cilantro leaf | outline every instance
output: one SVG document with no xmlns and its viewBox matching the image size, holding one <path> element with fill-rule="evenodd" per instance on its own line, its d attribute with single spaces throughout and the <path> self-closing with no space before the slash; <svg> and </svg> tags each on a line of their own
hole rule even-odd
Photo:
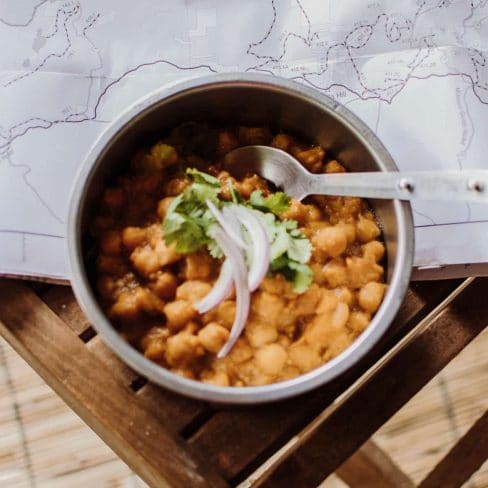
<svg viewBox="0 0 488 488">
<path fill-rule="evenodd" d="M 266 197 L 263 196 L 262 191 L 258 190 L 254 190 L 250 196 L 249 204 L 256 209 L 267 212 L 271 212 L 276 215 L 280 215 L 287 210 L 290 206 L 291 201 L 291 197 L 283 192 L 276 192 Z"/>
<path fill-rule="evenodd" d="M 166 244 L 170 244 L 176 241 L 176 250 L 181 253 L 191 253 L 196 251 L 201 248 L 203 244 L 207 241 L 207 237 L 203 227 L 199 224 L 198 220 L 190 216 L 174 213 L 170 218 L 166 218 L 163 225 L 163 233 Z"/>
<path fill-rule="evenodd" d="M 293 290 L 297 293 L 302 293 L 306 291 L 310 286 L 312 282 L 313 278 L 313 272 L 311 268 L 307 265 L 302 263 L 298 263 L 294 261 L 290 261 L 288 264 L 288 269 L 291 270 L 292 274 L 290 281 L 291 281 Z"/>
<path fill-rule="evenodd" d="M 206 173 L 200 171 L 194 168 L 187 168 L 186 173 L 193 181 L 197 183 L 209 185 L 220 188 L 221 184 L 219 179 Z"/>
<path fill-rule="evenodd" d="M 297 262 L 304 263 L 308 262 L 311 256 L 312 247 L 310 241 L 301 232 L 299 236 L 294 236 L 290 233 L 289 245 L 287 253 L 290 259 Z"/>
<path fill-rule="evenodd" d="M 166 244 L 175 243 L 176 250 L 181 253 L 190 253 L 198 250 L 212 241 L 207 232 L 209 227 L 216 221 L 207 209 L 206 201 L 211 200 L 217 203 L 220 190 L 220 181 L 212 176 L 194 169 L 187 169 L 186 173 L 193 179 L 193 183 L 174 199 L 169 207 L 163 223 L 163 234 Z"/>
</svg>

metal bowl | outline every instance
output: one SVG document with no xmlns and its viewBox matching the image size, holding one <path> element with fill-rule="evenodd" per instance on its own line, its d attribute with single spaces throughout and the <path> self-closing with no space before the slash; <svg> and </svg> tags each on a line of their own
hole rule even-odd
<svg viewBox="0 0 488 488">
<path fill-rule="evenodd" d="M 413 223 L 409 204 L 398 201 L 369 201 L 381 224 L 386 245 L 388 290 L 381 306 L 367 329 L 341 354 L 315 370 L 289 380 L 264 386 L 248 387 L 222 387 L 209 385 L 181 377 L 147 359 L 123 339 L 109 321 L 98 304 L 89 276 L 90 244 L 86 237 L 85 230 L 107 181 L 130 156 L 146 137 L 148 133 L 163 132 L 187 121 L 201 121 L 248 125 L 263 125 L 280 128 L 323 146 L 352 171 L 397 171 L 392 158 L 370 129 L 341 104 L 313 89 L 276 77 L 251 74 L 222 74 L 182 82 L 178 84 L 164 87 L 137 102 L 112 123 L 92 147 L 79 173 L 72 193 L 69 211 L 67 239 L 72 285 L 80 306 L 103 339 L 123 361 L 153 382 L 179 393 L 208 401 L 241 404 L 273 401 L 305 392 L 330 381 L 358 362 L 386 332 L 402 303 L 410 278 L 413 255 Z"/>
</svg>

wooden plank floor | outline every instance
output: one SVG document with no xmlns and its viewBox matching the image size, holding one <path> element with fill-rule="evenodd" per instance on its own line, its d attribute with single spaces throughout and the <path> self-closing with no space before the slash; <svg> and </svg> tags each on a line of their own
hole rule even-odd
<svg viewBox="0 0 488 488">
<path fill-rule="evenodd" d="M 4 341 L 0 339 L 0 486 L 19 487 L 86 487 L 91 481 L 95 486 L 126 487 L 138 488 L 145 486 L 129 469 L 63 402 Z M 461 353 L 444 371 L 427 386 L 376 434 L 375 439 L 415 481 L 419 481 L 488 406 L 488 329 Z M 488 463 L 466 484 L 471 488 L 488 488 Z M 324 486 L 344 486 L 340 481 L 329 479 Z"/>
</svg>

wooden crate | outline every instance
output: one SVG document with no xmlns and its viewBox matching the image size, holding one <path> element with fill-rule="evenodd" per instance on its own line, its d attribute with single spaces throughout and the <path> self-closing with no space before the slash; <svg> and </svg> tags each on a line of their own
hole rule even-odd
<svg viewBox="0 0 488 488">
<path fill-rule="evenodd" d="M 7 340 L 86 423 L 138 474 L 151 486 L 224 486 L 241 484 L 245 486 L 314 486 L 339 467 L 338 474 L 352 486 L 390 486 L 412 486 L 411 482 L 377 446 L 366 440 L 488 325 L 488 279 L 421 283 L 412 285 L 400 312 L 387 336 L 361 363 L 333 383 L 296 398 L 272 404 L 242 408 L 225 407 L 187 399 L 150 384 L 118 359 L 102 342 L 79 309 L 69 287 L 27 284 L 11 280 L 0 281 L 0 332 Z M 458 486 L 476 470 L 488 455 L 488 428 L 485 414 L 422 482 L 420 486 Z"/>
</svg>

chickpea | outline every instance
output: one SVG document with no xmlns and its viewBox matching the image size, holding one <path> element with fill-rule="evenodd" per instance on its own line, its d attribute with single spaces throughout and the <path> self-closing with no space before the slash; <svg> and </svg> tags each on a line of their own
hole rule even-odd
<svg viewBox="0 0 488 488">
<path fill-rule="evenodd" d="M 109 229 L 114 227 L 115 221 L 112 217 L 104 216 L 98 216 L 93 219 L 93 223 L 90 227 L 90 231 L 93 237 L 97 237 L 101 235 L 105 231 Z"/>
<path fill-rule="evenodd" d="M 126 264 L 123 259 L 119 256 L 107 256 L 102 254 L 98 256 L 96 264 L 98 273 L 101 273 L 115 275 L 120 275 L 128 272 L 128 268 Z"/>
<path fill-rule="evenodd" d="M 333 312 L 336 308 L 339 302 L 339 300 L 335 292 L 332 290 L 321 289 L 321 298 L 315 310 L 316 314 L 324 314 Z"/>
<path fill-rule="evenodd" d="M 104 193 L 103 198 L 104 203 L 111 209 L 118 209 L 124 204 L 125 198 L 123 190 L 120 188 L 107 188 Z"/>
<path fill-rule="evenodd" d="M 274 376 L 278 375 L 285 365 L 287 358 L 287 354 L 284 348 L 278 344 L 268 344 L 257 351 L 255 357 L 257 367 L 265 374 Z"/>
<path fill-rule="evenodd" d="M 225 372 L 221 371 L 216 371 L 209 374 L 202 375 L 202 382 L 213 385 L 220 386 L 230 386 L 230 381 L 229 377 Z"/>
<path fill-rule="evenodd" d="M 311 347 L 303 340 L 299 340 L 291 345 L 288 351 L 289 357 L 291 364 L 298 368 L 302 373 L 307 372 L 318 367 L 322 362 L 321 358 L 316 349 Z"/>
<path fill-rule="evenodd" d="M 161 199 L 158 203 L 157 212 L 158 216 L 162 219 L 164 219 L 170 206 L 173 201 L 175 197 L 168 197 Z"/>
<path fill-rule="evenodd" d="M 355 224 L 347 223 L 340 223 L 336 225 L 336 226 L 344 231 L 346 236 L 348 246 L 352 244 L 356 239 L 356 229 L 354 225 Z"/>
<path fill-rule="evenodd" d="M 316 284 L 312 284 L 308 290 L 298 296 L 295 303 L 295 308 L 296 314 L 301 316 L 310 315 L 314 313 L 320 300 L 322 296 L 321 289 Z"/>
<path fill-rule="evenodd" d="M 277 134 L 272 140 L 270 144 L 273 147 L 280 149 L 284 151 L 289 152 L 291 146 L 295 144 L 295 142 L 293 138 L 287 135 L 283 134 Z"/>
<path fill-rule="evenodd" d="M 148 347 L 150 342 L 156 339 L 166 341 L 170 334 L 169 330 L 167 328 L 159 326 L 155 326 L 148 330 L 145 334 L 140 341 L 140 347 L 144 350 Z"/>
<path fill-rule="evenodd" d="M 177 282 L 176 278 L 172 273 L 168 272 L 164 272 L 158 271 L 155 275 L 153 282 L 149 283 L 149 287 L 158 297 L 167 299 L 173 297 L 175 293 L 177 286 Z"/>
<path fill-rule="evenodd" d="M 98 292 L 102 298 L 102 299 L 107 300 L 111 300 L 115 296 L 116 292 L 116 285 L 115 281 L 113 277 L 109 275 L 101 275 L 97 280 L 97 288 Z"/>
<path fill-rule="evenodd" d="M 184 276 L 186 280 L 205 280 L 209 279 L 211 275 L 213 270 L 214 260 L 208 253 L 204 252 L 200 253 L 201 252 L 191 254 L 186 257 L 185 256 Z"/>
<path fill-rule="evenodd" d="M 268 187 L 266 182 L 257 175 L 252 175 L 254 176 L 246 177 L 241 183 L 237 183 L 236 186 L 240 194 L 245 198 L 249 198 L 252 192 L 256 190 L 260 190 L 264 193 L 268 193 Z"/>
<path fill-rule="evenodd" d="M 240 337 L 230 352 L 228 358 L 237 364 L 241 364 L 247 361 L 253 357 L 253 351 L 249 345 L 248 341 L 244 337 Z"/>
<path fill-rule="evenodd" d="M 159 360 L 163 359 L 165 354 L 166 348 L 166 344 L 164 338 L 152 338 L 146 343 L 146 347 L 144 349 L 144 356 L 152 360 Z"/>
<path fill-rule="evenodd" d="M 160 266 L 164 266 L 175 262 L 181 259 L 182 256 L 176 251 L 174 243 L 168 245 L 164 244 L 166 243 L 162 240 L 155 245 L 154 251 L 157 255 L 158 260 Z"/>
<path fill-rule="evenodd" d="M 371 281 L 379 281 L 384 272 L 383 267 L 371 261 L 371 260 L 355 256 L 346 258 L 347 275 L 349 279 L 349 285 L 353 288 L 359 288 Z"/>
<path fill-rule="evenodd" d="M 293 293 L 291 289 L 290 284 L 281 274 L 277 274 L 271 277 L 265 277 L 261 283 L 259 289 L 270 293 L 282 296 L 290 297 Z"/>
<path fill-rule="evenodd" d="M 324 172 L 327 173 L 343 173 L 346 171 L 343 165 L 341 165 L 338 161 L 334 160 L 330 160 L 332 161 L 327 162 L 324 168 Z"/>
<path fill-rule="evenodd" d="M 129 319 L 137 317 L 140 313 L 140 309 L 138 304 L 137 299 L 133 291 L 125 291 L 120 294 L 115 302 L 112 306 L 109 312 L 110 317 L 117 319 Z"/>
<path fill-rule="evenodd" d="M 385 290 L 385 286 L 383 283 L 373 282 L 369 282 L 360 289 L 358 296 L 359 305 L 366 311 L 370 313 L 374 313 L 379 307 L 383 298 Z"/>
<path fill-rule="evenodd" d="M 310 344 L 315 344 L 321 347 L 322 349 L 328 347 L 334 339 L 345 327 L 345 325 L 349 316 L 349 307 L 343 303 L 338 303 L 333 312 L 328 312 L 318 315 L 308 324 L 304 333 L 304 336 Z"/>
<path fill-rule="evenodd" d="M 281 373 L 280 378 L 283 380 L 294 378 L 300 374 L 300 370 L 297 367 L 289 365 L 285 365 Z"/>
<path fill-rule="evenodd" d="M 138 287 L 131 290 L 121 292 L 116 301 L 112 306 L 110 310 L 109 315 L 113 318 L 123 319 L 123 320 L 136 318 L 141 312 L 154 313 L 162 313 L 163 311 L 164 303 L 146 289 L 141 287 Z"/>
<path fill-rule="evenodd" d="M 185 365 L 194 361 L 203 355 L 205 351 L 198 337 L 187 332 L 183 331 L 168 338 L 166 345 L 165 359 L 170 366 L 178 366 Z"/>
<path fill-rule="evenodd" d="M 375 262 L 381 261 L 384 256 L 385 250 L 384 244 L 376 240 L 374 240 L 362 245 L 362 253 L 364 258 L 373 260 Z"/>
<path fill-rule="evenodd" d="M 335 357 L 347 348 L 351 343 L 354 337 L 345 330 L 341 330 L 332 337 L 328 347 L 323 356 L 323 361 L 328 361 Z"/>
<path fill-rule="evenodd" d="M 249 342 L 252 347 L 257 348 L 276 341 L 278 337 L 278 333 L 276 328 L 264 322 L 260 322 L 252 320 L 248 322 L 245 328 L 245 336 Z"/>
<path fill-rule="evenodd" d="M 167 325 L 170 330 L 181 330 L 186 324 L 188 322 L 197 316 L 197 312 L 188 301 L 184 300 L 176 300 L 165 305 L 163 309 L 167 319 Z"/>
<path fill-rule="evenodd" d="M 347 304 L 350 308 L 354 301 L 354 297 L 352 293 L 349 289 L 349 288 L 342 286 L 344 287 L 336 288 L 334 291 L 335 295 L 337 296 L 338 300 L 346 304 Z"/>
<path fill-rule="evenodd" d="M 369 325 L 371 318 L 369 314 L 364 312 L 359 311 L 351 312 L 347 325 L 352 332 L 356 334 L 360 334 Z"/>
<path fill-rule="evenodd" d="M 120 232 L 115 230 L 111 230 L 104 233 L 101 238 L 100 243 L 100 247 L 103 254 L 110 255 L 118 255 L 121 250 L 121 237 Z"/>
<path fill-rule="evenodd" d="M 172 371 L 176 374 L 185 378 L 195 380 L 196 378 L 196 374 L 188 367 L 177 367 L 179 368 L 174 368 Z"/>
<path fill-rule="evenodd" d="M 203 324 L 207 324 L 213 321 L 217 321 L 217 312 L 216 308 L 214 308 L 200 316 L 200 319 Z"/>
<path fill-rule="evenodd" d="M 312 148 L 304 150 L 294 151 L 294 155 L 309 171 L 313 173 L 317 173 L 322 170 L 322 166 L 323 160 L 325 153 L 322 147 L 318 146 Z"/>
<path fill-rule="evenodd" d="M 163 239 L 163 234 L 162 227 L 160 223 L 155 223 L 146 227 L 146 231 L 147 241 L 152 248 L 155 248 L 158 243 Z"/>
<path fill-rule="evenodd" d="M 168 181 L 165 186 L 165 194 L 169 196 L 173 196 L 173 197 L 177 196 L 184 191 L 187 186 L 189 186 L 190 182 L 188 179 L 179 177 L 181 178 L 174 178 Z"/>
<path fill-rule="evenodd" d="M 311 262 L 310 266 L 313 272 L 313 281 L 319 285 L 324 285 L 326 282 L 326 278 L 323 272 L 323 265 L 317 262 Z"/>
<path fill-rule="evenodd" d="M 204 348 L 213 353 L 217 354 L 226 342 L 229 336 L 229 331 L 216 322 L 211 322 L 201 329 L 198 333 L 198 337 L 200 341 Z"/>
<path fill-rule="evenodd" d="M 231 200 L 231 195 L 229 187 L 230 186 L 237 188 L 237 183 L 236 179 L 231 176 L 227 171 L 220 171 L 217 176 L 221 183 L 221 188 L 220 197 L 227 201 Z"/>
<path fill-rule="evenodd" d="M 262 127 L 248 127 L 242 126 L 238 128 L 238 137 L 241 145 L 267 145 L 271 139 L 271 134 L 268 128 Z"/>
<path fill-rule="evenodd" d="M 196 334 L 201 327 L 200 326 L 200 325 L 193 320 L 192 320 L 188 322 L 182 330 L 191 334 Z"/>
<path fill-rule="evenodd" d="M 176 164 L 178 160 L 178 155 L 174 147 L 164 143 L 160 142 L 151 147 L 149 156 L 150 162 L 147 163 L 144 169 L 153 171 L 160 170 L 172 165 Z"/>
<path fill-rule="evenodd" d="M 137 271 L 142 275 L 146 277 L 160 269 L 160 262 L 157 255 L 154 251 L 149 245 L 146 245 L 142 247 L 136 247 L 130 256 L 130 260 Z"/>
<path fill-rule="evenodd" d="M 337 330 L 344 328 L 349 317 L 349 312 L 350 314 L 349 308 L 347 304 L 342 302 L 339 302 L 331 317 L 330 326 Z"/>
<path fill-rule="evenodd" d="M 193 305 L 199 301 L 207 295 L 211 291 L 212 287 L 210 284 L 202 281 L 192 280 L 194 281 L 186 281 L 177 288 L 176 293 L 176 300 L 185 300 Z"/>
<path fill-rule="evenodd" d="M 333 288 L 340 286 L 346 285 L 348 282 L 348 275 L 346 267 L 342 259 L 336 258 L 326 264 L 323 268 L 322 272 L 325 279 L 329 286 Z"/>
<path fill-rule="evenodd" d="M 300 202 L 296 200 L 292 199 L 290 206 L 286 211 L 281 214 L 281 217 L 284 219 L 296 220 L 303 225 L 306 221 L 307 213 L 306 206 Z"/>
<path fill-rule="evenodd" d="M 251 308 L 252 312 L 255 316 L 265 320 L 269 324 L 274 327 L 279 326 L 285 306 L 284 300 L 278 296 L 267 292 L 258 291 L 254 295 L 251 302 Z"/>
<path fill-rule="evenodd" d="M 148 194 L 155 193 L 162 181 L 162 177 L 160 173 L 155 173 L 145 176 L 141 181 L 141 190 L 144 194 Z"/>
<path fill-rule="evenodd" d="M 226 300 L 221 303 L 217 306 L 216 314 L 218 322 L 222 324 L 226 329 L 231 329 L 233 323 L 235 318 L 236 308 L 236 302 L 232 300 Z"/>
<path fill-rule="evenodd" d="M 356 225 L 358 239 L 362 242 L 368 242 L 376 238 L 380 235 L 381 231 L 374 220 L 367 219 L 360 215 L 358 221 Z"/>
<path fill-rule="evenodd" d="M 219 155 L 224 155 L 239 146 L 239 142 L 235 134 L 228 130 L 224 130 L 219 132 L 218 137 L 218 142 L 217 151 Z"/>
<path fill-rule="evenodd" d="M 131 251 L 137 247 L 142 245 L 146 240 L 146 229 L 138 227 L 125 227 L 122 232 L 122 242 L 125 248 Z"/>
<path fill-rule="evenodd" d="M 347 249 L 347 237 L 344 229 L 339 226 L 333 226 L 327 227 L 318 230 L 312 238 L 312 244 L 325 253 L 330 257 L 335 258 L 341 255 Z"/>
</svg>

